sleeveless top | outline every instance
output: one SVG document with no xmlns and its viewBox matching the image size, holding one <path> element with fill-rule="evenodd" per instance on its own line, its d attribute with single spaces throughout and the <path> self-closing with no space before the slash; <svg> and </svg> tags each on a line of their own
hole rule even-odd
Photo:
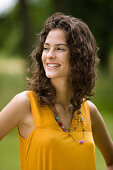
<svg viewBox="0 0 113 170">
<path fill-rule="evenodd" d="M 34 129 L 29 136 L 25 139 L 19 134 L 20 148 L 20 152 L 21 170 L 96 170 L 95 155 L 95 146 L 92 134 L 91 127 L 90 114 L 88 105 L 87 101 L 84 101 L 81 105 L 81 113 L 84 118 L 85 134 L 84 139 L 84 143 L 82 144 L 75 142 L 71 136 L 69 136 L 68 132 L 64 132 L 60 126 L 58 124 L 55 119 L 55 117 L 53 111 L 47 106 L 43 107 L 42 108 L 38 102 L 38 98 L 34 92 L 30 91 L 27 92 L 30 101 L 35 127 Z M 83 134 L 82 129 L 80 124 L 76 130 L 72 132 L 73 137 L 79 141 L 83 138 Z M 71 124 L 71 128 L 75 127 L 77 123 L 77 122 L 73 117 Z M 77 113 L 77 111 L 75 111 L 75 117 Z"/>
</svg>

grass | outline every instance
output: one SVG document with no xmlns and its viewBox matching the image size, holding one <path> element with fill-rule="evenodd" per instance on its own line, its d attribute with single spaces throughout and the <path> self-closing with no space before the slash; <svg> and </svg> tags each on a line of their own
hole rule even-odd
<svg viewBox="0 0 113 170">
<path fill-rule="evenodd" d="M 99 73 L 99 77 L 97 81 L 95 91 L 95 95 L 92 101 L 94 102 L 99 109 L 99 110 L 105 114 L 106 114 L 106 111 L 112 111 L 113 109 L 113 103 L 112 105 L 113 97 L 113 72 L 109 73 L 102 73 L 101 70 Z"/>
<path fill-rule="evenodd" d="M 19 59 L 15 60 L 14 59 L 8 60 L 7 61 L 8 64 L 5 64 L 6 60 L 1 59 L 3 60 L 0 60 L 0 68 L 4 68 L 0 70 L 0 110 L 18 93 L 22 91 L 26 90 L 25 76 L 24 71 L 25 73 L 24 61 Z M 112 121 L 113 123 L 113 103 L 112 105 L 113 97 L 113 86 L 112 88 L 113 81 L 113 77 L 112 72 L 110 75 L 102 74 L 100 74 L 99 79 L 97 82 L 97 86 L 95 90 L 95 96 L 92 101 L 95 103 L 103 117 L 107 127 L 112 139 L 113 139 L 113 135 L 112 130 L 113 126 Z M 7 170 L 5 169 L 12 170 L 19 170 L 20 168 L 19 144 L 17 130 L 15 129 L 7 135 L 0 143 L 0 170 Z M 96 147 L 96 156 L 97 170 L 104 170 L 106 169 L 105 162 L 99 150 Z"/>
<path fill-rule="evenodd" d="M 11 60 L 5 59 L 0 59 L 0 99 L 0 112 L 11 99 L 17 94 L 25 90 L 26 90 L 25 73 L 24 75 L 25 69 L 25 65 L 24 67 L 25 62 L 23 60 L 17 59 L 9 59 Z M 0 170 L 7 170 L 5 169 L 12 170 L 19 170 L 20 168 L 20 164 L 19 145 L 19 141 L 17 131 L 15 128 L 14 130 L 7 135 L 1 142 L 0 140 Z"/>
<path fill-rule="evenodd" d="M 0 90 L 1 94 L 0 101 L 0 110 L 13 98 L 16 94 L 21 92 L 25 90 L 26 90 L 25 75 L 23 74 L 10 75 L 4 74 L 0 74 Z"/>
<path fill-rule="evenodd" d="M 112 112 L 107 112 L 107 114 L 102 115 L 105 122 L 107 128 L 112 139 L 113 141 L 113 131 L 112 133 L 113 125 L 112 121 L 113 123 L 113 117 Z M 98 148 L 96 146 L 96 160 L 97 170 L 106 170 L 106 165 L 103 157 Z"/>
<path fill-rule="evenodd" d="M 110 72 L 109 74 L 105 72 L 103 72 L 100 70 L 98 78 L 96 85 L 95 92 L 95 94 L 92 100 L 92 101 L 97 107 L 103 118 L 109 133 L 113 141 L 113 131 L 112 133 L 113 125 L 113 103 L 112 105 L 113 99 L 113 72 Z M 106 165 L 103 157 L 98 148 L 96 146 L 96 162 L 97 170 L 106 170 Z"/>
<path fill-rule="evenodd" d="M 0 143 L 0 170 L 19 170 L 20 168 L 20 162 L 19 147 L 19 142 L 17 132 L 17 130 L 15 129 L 7 135 Z"/>
</svg>

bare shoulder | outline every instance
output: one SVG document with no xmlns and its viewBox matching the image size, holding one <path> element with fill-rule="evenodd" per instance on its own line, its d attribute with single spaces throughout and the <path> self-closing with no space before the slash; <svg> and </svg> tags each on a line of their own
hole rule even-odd
<svg viewBox="0 0 113 170">
<path fill-rule="evenodd" d="M 95 104 L 88 100 L 88 102 L 87 100 L 90 112 L 91 121 L 92 129 L 93 133 L 95 133 L 99 130 L 105 130 L 106 128 L 106 126 L 103 118 L 97 107 L 96 108 Z"/>
<path fill-rule="evenodd" d="M 27 93 L 27 91 L 23 91 L 25 92 L 22 92 L 16 95 L 4 108 L 0 113 L 0 139 L 1 139 L 10 131 L 15 127 L 19 125 L 22 121 L 23 122 L 30 112 L 30 103 Z"/>
<path fill-rule="evenodd" d="M 89 108 L 91 113 L 93 114 L 97 112 L 97 108 L 94 103 L 90 102 L 92 101 L 87 100 Z"/>
<path fill-rule="evenodd" d="M 27 96 L 28 91 L 24 91 L 20 93 L 18 93 L 15 97 L 14 96 L 15 100 L 28 102 L 29 104 L 28 94 Z"/>
<path fill-rule="evenodd" d="M 88 101 L 88 105 L 89 107 L 91 120 L 92 128 L 96 128 L 95 127 L 98 122 L 99 121 L 103 121 L 103 119 L 99 111 L 95 105 L 95 104 L 88 100 L 87 103 Z"/>
<path fill-rule="evenodd" d="M 30 105 L 30 102 L 27 94 L 28 92 L 29 91 L 24 91 L 22 92 L 17 94 L 14 98 L 15 101 L 19 103 L 25 105 L 23 104 Z"/>
<path fill-rule="evenodd" d="M 27 91 L 24 91 L 20 93 L 15 96 L 4 108 L 1 112 L 1 116 L 2 114 L 5 118 L 5 114 L 7 116 L 18 118 L 18 120 L 19 122 L 17 123 L 22 122 L 25 118 L 28 113 L 29 113 L 30 109 L 30 103 L 29 98 L 27 94 Z"/>
<path fill-rule="evenodd" d="M 20 115 L 22 112 L 23 117 L 27 115 L 26 114 L 30 111 L 30 102 L 27 92 L 29 91 L 24 91 L 20 93 L 15 96 L 12 101 L 13 103 L 14 101 L 15 105 L 14 107 L 18 107 Z"/>
<path fill-rule="evenodd" d="M 9 108 L 11 109 L 18 108 L 18 110 L 22 110 L 21 109 L 23 110 L 23 108 L 26 109 L 24 108 L 29 109 L 30 107 L 30 103 L 27 93 L 27 91 L 22 91 L 24 92 L 19 93 L 13 97 L 13 99 L 5 106 L 3 110 Z"/>
</svg>

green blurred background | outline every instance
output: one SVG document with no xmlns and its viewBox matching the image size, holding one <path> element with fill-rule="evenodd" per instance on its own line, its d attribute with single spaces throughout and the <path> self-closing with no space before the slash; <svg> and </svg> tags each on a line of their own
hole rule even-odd
<svg viewBox="0 0 113 170">
<path fill-rule="evenodd" d="M 27 89 L 26 79 L 27 71 L 27 65 L 28 67 L 30 57 L 29 56 L 36 44 L 36 35 L 41 29 L 46 18 L 50 16 L 54 12 L 63 12 L 74 16 L 80 18 L 87 23 L 95 37 L 100 50 L 98 54 L 101 61 L 100 65 L 98 69 L 98 79 L 96 85 L 95 91 L 95 95 L 92 100 L 96 105 L 101 113 L 103 117 L 111 137 L 113 140 L 113 134 L 112 130 L 113 126 L 113 1 L 109 0 L 109 4 L 107 0 L 70 0 L 10 0 L 10 2 L 4 0 L 0 0 L 0 112 L 6 104 L 18 93 Z M 20 168 L 19 146 L 19 142 L 18 138 L 17 129 L 15 129 L 7 135 L 0 143 L 0 170 L 19 170 Z M 101 155 L 100 151 L 96 147 L 96 154 L 97 170 L 105 170 L 106 168 L 104 160 Z"/>
</svg>

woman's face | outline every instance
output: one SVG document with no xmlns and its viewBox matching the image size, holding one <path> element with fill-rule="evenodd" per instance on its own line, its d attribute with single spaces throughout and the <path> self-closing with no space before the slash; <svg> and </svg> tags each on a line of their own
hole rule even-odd
<svg viewBox="0 0 113 170">
<path fill-rule="evenodd" d="M 50 31 L 46 39 L 44 44 L 44 48 L 42 54 L 42 61 L 45 72 L 47 77 L 52 79 L 53 78 L 60 78 L 67 77 L 69 73 L 70 68 L 69 61 L 69 57 L 70 53 L 69 49 L 67 45 L 66 38 L 66 34 L 63 30 L 59 29 L 54 29 Z"/>
</svg>

